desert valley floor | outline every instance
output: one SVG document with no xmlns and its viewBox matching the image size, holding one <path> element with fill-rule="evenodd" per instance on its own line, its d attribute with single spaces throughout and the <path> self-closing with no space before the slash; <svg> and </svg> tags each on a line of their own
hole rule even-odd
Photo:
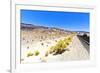
<svg viewBox="0 0 100 73">
<path fill-rule="evenodd" d="M 49 62 L 66 61 L 83 60 L 88 60 L 90 55 L 89 50 L 89 45 L 85 44 L 87 43 L 82 42 L 82 41 L 77 35 L 75 32 L 72 32 L 59 29 L 54 28 L 50 29 L 52 28 L 40 27 L 32 26 L 32 28 L 26 26 L 22 26 L 21 31 L 21 49 L 20 47 L 21 51 L 21 63 L 28 63 L 45 62 Z"/>
</svg>

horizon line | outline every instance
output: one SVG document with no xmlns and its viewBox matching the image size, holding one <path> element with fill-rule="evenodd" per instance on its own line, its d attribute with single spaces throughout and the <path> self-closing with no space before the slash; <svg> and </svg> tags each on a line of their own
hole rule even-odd
<svg viewBox="0 0 100 73">
<path fill-rule="evenodd" d="M 51 28 L 55 28 L 64 30 L 76 32 L 90 32 L 90 29 L 89 31 L 83 30 L 73 30 L 65 28 L 61 28 L 57 27 L 53 26 L 55 27 L 45 26 L 41 25 L 37 25 L 30 23 L 20 23 L 23 24 L 30 25 L 28 24 L 32 25 L 45 27 Z"/>
</svg>

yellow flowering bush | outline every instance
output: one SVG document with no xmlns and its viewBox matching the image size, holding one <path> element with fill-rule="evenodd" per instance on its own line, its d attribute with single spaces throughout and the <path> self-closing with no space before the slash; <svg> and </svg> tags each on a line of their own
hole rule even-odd
<svg viewBox="0 0 100 73">
<path fill-rule="evenodd" d="M 33 54 L 34 53 L 31 52 L 27 53 L 27 57 L 33 56 Z"/>
<path fill-rule="evenodd" d="M 34 56 L 38 56 L 40 54 L 38 50 L 36 50 L 34 54 L 36 55 Z"/>
<path fill-rule="evenodd" d="M 51 47 L 50 50 L 49 54 L 50 53 L 52 53 L 56 55 L 56 54 L 60 54 L 65 51 L 67 46 L 69 45 L 72 40 L 72 37 L 67 37 L 65 38 L 56 42 L 58 43 L 56 45 Z"/>
</svg>

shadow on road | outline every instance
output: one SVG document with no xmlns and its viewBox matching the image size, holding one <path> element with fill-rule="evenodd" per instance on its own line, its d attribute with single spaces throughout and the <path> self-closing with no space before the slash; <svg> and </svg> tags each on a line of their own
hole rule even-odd
<svg viewBox="0 0 100 73">
<path fill-rule="evenodd" d="M 86 43 L 84 39 L 82 39 L 78 34 L 77 36 L 81 42 L 88 52 L 89 54 L 90 52 L 90 47 L 89 43 Z"/>
</svg>

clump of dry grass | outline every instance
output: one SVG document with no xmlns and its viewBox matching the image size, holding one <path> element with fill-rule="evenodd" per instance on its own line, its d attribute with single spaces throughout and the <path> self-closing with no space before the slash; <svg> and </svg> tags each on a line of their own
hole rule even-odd
<svg viewBox="0 0 100 73">
<path fill-rule="evenodd" d="M 41 43 L 41 45 L 44 45 L 44 43 Z"/>
<path fill-rule="evenodd" d="M 25 38 L 22 39 L 25 40 Z"/>
<path fill-rule="evenodd" d="M 36 50 L 34 54 L 36 55 L 34 56 L 38 56 L 40 54 L 38 50 Z"/>
<path fill-rule="evenodd" d="M 58 43 L 54 46 L 50 47 L 50 52 L 49 53 L 54 55 L 61 54 L 65 51 L 68 50 L 69 51 L 69 49 L 67 49 L 67 46 L 71 43 L 72 39 L 72 36 L 68 37 L 67 37 L 56 42 Z"/>
<path fill-rule="evenodd" d="M 33 39 L 32 42 L 34 41 Z"/>
<path fill-rule="evenodd" d="M 29 43 L 29 41 L 25 42 L 28 43 Z"/>
<path fill-rule="evenodd" d="M 33 54 L 34 53 L 31 52 L 27 53 L 27 57 L 33 56 Z"/>
<path fill-rule="evenodd" d="M 29 49 L 29 46 L 26 48 Z"/>
</svg>

